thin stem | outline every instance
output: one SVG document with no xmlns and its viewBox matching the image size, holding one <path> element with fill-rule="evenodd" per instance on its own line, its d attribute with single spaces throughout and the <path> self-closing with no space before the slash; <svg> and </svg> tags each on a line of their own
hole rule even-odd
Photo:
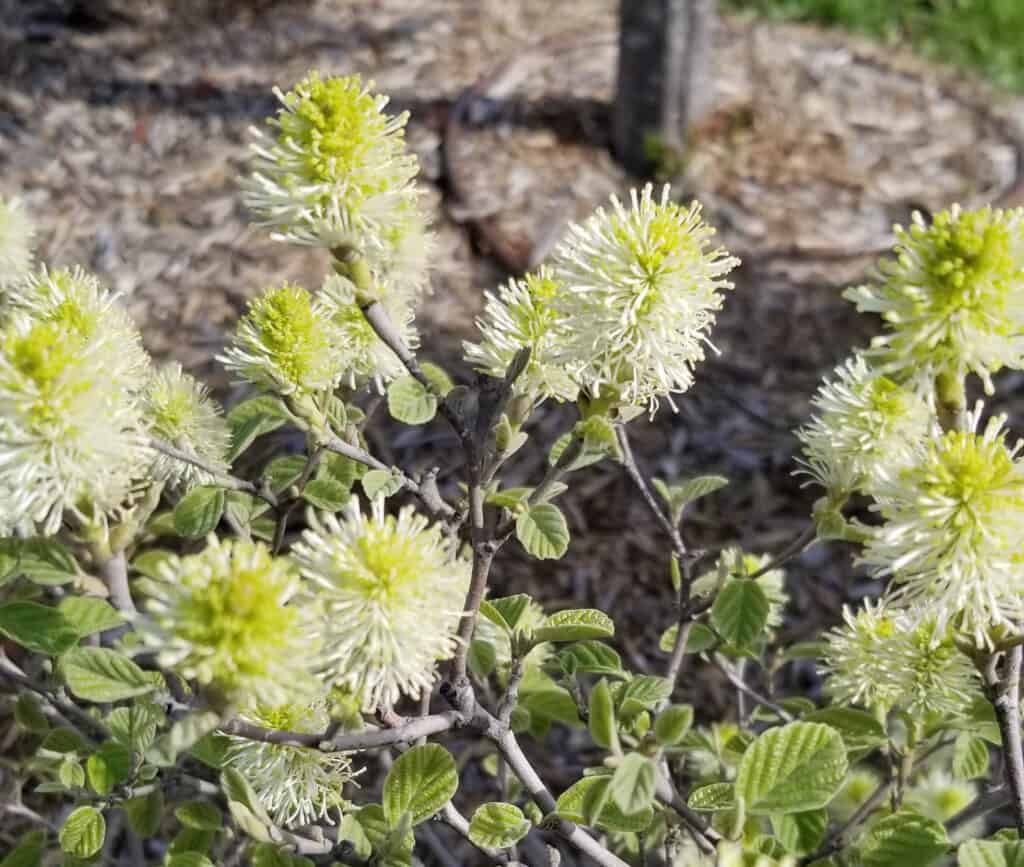
<svg viewBox="0 0 1024 867">
<path fill-rule="evenodd" d="M 238 718 L 233 719 L 220 728 L 221 732 L 264 743 L 314 747 L 326 752 L 341 752 L 365 750 L 414 742 L 419 738 L 444 733 L 465 724 L 466 720 L 463 714 L 455 709 L 445 712 L 412 719 L 396 727 L 352 733 L 345 733 L 326 740 L 323 733 L 302 733 L 276 729 L 267 729 Z"/>
<path fill-rule="evenodd" d="M 127 558 L 124 551 L 117 551 L 108 557 L 100 558 L 96 565 L 102 579 L 108 590 L 110 601 L 117 610 L 132 615 L 137 612 L 131 593 L 128 580 Z"/>
<path fill-rule="evenodd" d="M 994 653 L 985 661 L 982 670 L 986 693 L 994 708 L 1002 739 L 1004 762 L 1004 771 L 1019 834 L 1024 837 L 1024 748 L 1022 742 L 1020 704 L 1020 682 L 1023 648 L 1018 645 L 1003 653 Z"/>
<path fill-rule="evenodd" d="M 109 738 L 109 732 L 104 725 L 74 704 L 66 701 L 53 691 L 35 683 L 13 662 L 0 652 L 0 675 L 43 698 L 52 707 L 54 712 L 72 728 L 76 728 L 89 739 L 105 740 Z"/>
<path fill-rule="evenodd" d="M 746 577 L 751 580 L 761 577 L 769 572 L 782 566 L 795 557 L 801 554 L 815 542 L 817 535 L 816 528 L 812 525 L 807 528 L 792 542 L 777 555 L 765 565 Z"/>
<path fill-rule="evenodd" d="M 278 516 L 275 528 L 272 549 L 275 555 L 279 553 L 283 545 L 288 523 L 292 515 L 301 502 L 302 494 L 313 475 L 319 466 L 324 449 L 322 446 L 317 446 L 310 453 L 301 474 L 294 484 L 298 493 Z"/>
<path fill-rule="evenodd" d="M 662 759 L 655 780 L 657 797 L 677 814 L 689 831 L 699 848 L 706 854 L 713 854 L 717 843 L 721 840 L 721 836 L 703 820 L 701 816 L 690 808 L 673 783 L 667 761 Z"/>
<path fill-rule="evenodd" d="M 213 478 L 219 486 L 229 489 L 248 493 L 263 500 L 273 507 L 277 507 L 277 499 L 271 492 L 260 487 L 251 482 L 222 471 L 206 463 L 196 455 L 178 448 L 158 438 L 150 437 L 150 444 L 152 448 L 168 456 L 201 469 Z"/>
<path fill-rule="evenodd" d="M 602 867 L 629 867 L 625 862 L 609 851 L 580 827 L 554 815 L 557 808 L 556 801 L 523 752 L 511 730 L 505 729 L 492 738 L 513 772 L 519 779 L 533 800 L 548 817 L 544 824 L 567 839 L 569 843 Z"/>
<path fill-rule="evenodd" d="M 484 491 L 478 481 L 472 481 L 469 490 L 469 511 L 473 558 L 470 584 L 457 634 L 458 645 L 449 669 L 449 679 L 456 685 L 463 683 L 467 678 L 468 653 L 480 607 L 485 595 L 491 566 L 499 545 L 495 542 L 486 538 L 486 529 L 484 525 Z"/>
<path fill-rule="evenodd" d="M 892 781 L 886 780 L 879 784 L 873 792 L 847 820 L 833 833 L 826 840 L 816 851 L 806 856 L 799 862 L 801 867 L 826 858 L 845 847 L 854 830 L 858 828 L 876 809 L 880 807 L 888 795 L 892 785 Z"/>
<path fill-rule="evenodd" d="M 776 714 L 785 722 L 792 722 L 796 718 L 782 706 L 761 694 L 746 683 L 742 676 L 735 672 L 716 655 L 712 660 L 713 664 L 722 672 L 733 686 L 743 695 Z"/>
<path fill-rule="evenodd" d="M 686 568 L 690 560 L 689 554 L 678 528 L 671 520 L 659 503 L 646 479 L 640 470 L 633 454 L 627 432 L 624 426 L 619 426 L 617 432 L 620 445 L 623 455 L 623 464 L 630 477 L 640 492 L 645 502 L 657 521 L 668 536 L 682 568 Z"/>
</svg>

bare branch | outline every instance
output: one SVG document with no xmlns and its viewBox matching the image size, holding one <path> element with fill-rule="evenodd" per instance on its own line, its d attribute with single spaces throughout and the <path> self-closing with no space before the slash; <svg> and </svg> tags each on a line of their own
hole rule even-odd
<svg viewBox="0 0 1024 867">
<path fill-rule="evenodd" d="M 152 448 L 168 456 L 201 469 L 213 478 L 219 486 L 230 489 L 248 493 L 263 500 L 273 507 L 277 507 L 277 498 L 269 491 L 261 488 L 249 481 L 234 476 L 209 465 L 193 454 L 178 448 L 164 441 L 154 437 L 150 437 L 150 444 Z"/>
<path fill-rule="evenodd" d="M 1018 645 L 1005 652 L 994 652 L 984 663 L 981 670 L 987 695 L 994 708 L 1002 739 L 1004 760 L 1004 772 L 1019 833 L 1024 837 L 1024 749 L 1022 745 L 1020 702 L 1020 680 L 1024 648 Z"/>
</svg>

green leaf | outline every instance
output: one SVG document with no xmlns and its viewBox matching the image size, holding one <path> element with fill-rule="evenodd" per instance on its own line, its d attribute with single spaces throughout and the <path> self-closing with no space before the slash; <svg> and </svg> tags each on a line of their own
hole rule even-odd
<svg viewBox="0 0 1024 867">
<path fill-rule="evenodd" d="M 846 748 L 848 757 L 851 761 L 864 755 L 887 741 L 888 735 L 882 723 L 873 715 L 853 708 L 842 706 L 834 706 L 806 713 L 802 719 L 806 722 L 814 722 L 826 724 L 840 733 Z"/>
<path fill-rule="evenodd" d="M 402 489 L 402 477 L 396 471 L 388 470 L 370 470 L 362 477 L 361 482 L 365 493 L 368 499 L 373 500 L 379 497 L 388 498 Z"/>
<path fill-rule="evenodd" d="M 673 524 L 678 523 L 686 506 L 690 503 L 722 488 L 729 484 L 729 480 L 723 476 L 715 475 L 705 475 L 686 480 L 674 485 L 670 485 L 660 479 L 652 480 L 655 487 L 669 507 L 670 515 Z"/>
<path fill-rule="evenodd" d="M 445 370 L 433 363 L 429 362 L 422 362 L 420 366 L 423 373 L 431 384 L 431 386 L 443 397 L 447 395 L 455 385 Z"/>
<path fill-rule="evenodd" d="M 544 720 L 565 723 L 576 727 L 581 724 L 576 703 L 568 691 L 553 684 L 548 688 L 520 692 L 520 705 L 529 712 L 533 720 Z"/>
<path fill-rule="evenodd" d="M 1024 867 L 1024 841 L 970 840 L 960 845 L 957 852 L 957 862 L 960 867 Z"/>
<path fill-rule="evenodd" d="M 663 710 L 657 716 L 654 727 L 655 736 L 659 744 L 663 746 L 674 746 L 680 743 L 692 725 L 694 713 L 691 705 L 671 705 Z"/>
<path fill-rule="evenodd" d="M 107 715 L 105 722 L 113 738 L 122 745 L 130 750 L 143 754 L 154 741 L 158 727 L 166 720 L 163 711 L 151 703 L 137 702 L 128 707 L 116 708 Z"/>
<path fill-rule="evenodd" d="M 58 769 L 58 778 L 61 784 L 69 789 L 84 787 L 85 781 L 85 772 L 80 763 L 73 755 L 67 755 L 61 763 Z"/>
<path fill-rule="evenodd" d="M 231 443 L 227 458 L 231 464 L 257 437 L 276 430 L 286 423 L 288 419 L 287 413 L 279 399 L 269 396 L 260 396 L 243 402 L 231 409 L 226 418 L 231 434 Z"/>
<path fill-rule="evenodd" d="M 171 841 L 168 851 L 172 855 L 188 853 L 206 854 L 210 849 L 216 836 L 215 832 L 201 830 L 185 827 L 180 830 Z"/>
<path fill-rule="evenodd" d="M 311 505 L 324 511 L 335 512 L 342 510 L 350 500 L 350 488 L 332 479 L 313 479 L 304 486 L 302 497 Z"/>
<path fill-rule="evenodd" d="M 52 539 L 37 538 L 21 542 L 18 548 L 19 559 L 17 571 L 36 583 L 46 585 L 61 585 L 73 580 L 79 573 L 78 565 L 74 557 L 64 546 Z"/>
<path fill-rule="evenodd" d="M 100 703 L 112 702 L 152 692 L 155 688 L 154 680 L 131 660 L 121 654 L 109 649 L 97 647 L 76 647 L 66 653 L 61 662 L 61 669 L 69 689 L 77 698 Z"/>
<path fill-rule="evenodd" d="M 306 468 L 308 460 L 305 455 L 294 454 L 279 456 L 270 461 L 263 470 L 262 476 L 267 479 L 273 492 L 280 495 L 297 482 Z"/>
<path fill-rule="evenodd" d="M 46 832 L 39 830 L 26 832 L 19 840 L 14 849 L 10 850 L 0 862 L 0 867 L 40 867 L 46 847 Z"/>
<path fill-rule="evenodd" d="M 962 732 L 956 737 L 952 767 L 954 777 L 961 780 L 968 780 L 986 777 L 989 765 L 989 751 L 987 743 L 984 739 L 967 732 Z"/>
<path fill-rule="evenodd" d="M 541 503 L 530 508 L 519 515 L 516 521 L 516 536 L 526 551 L 539 559 L 559 559 L 566 553 L 570 539 L 569 530 L 563 514 L 557 507 L 550 503 Z"/>
<path fill-rule="evenodd" d="M 559 642 L 603 638 L 610 638 L 614 636 L 614 623 L 607 615 L 596 609 L 568 609 L 553 614 L 547 617 L 534 632 L 534 638 L 537 643 L 548 641 Z"/>
<path fill-rule="evenodd" d="M 650 675 L 638 675 L 624 685 L 619 700 L 619 713 L 625 719 L 631 719 L 643 711 L 652 709 L 661 702 L 669 699 L 673 690 L 673 683 L 666 678 Z"/>
<path fill-rule="evenodd" d="M 574 471 L 596 463 L 603 459 L 604 454 L 600 452 L 588 452 L 582 447 L 579 456 L 563 469 L 567 472 Z M 548 458 L 549 466 L 555 466 L 576 435 L 571 432 L 563 435 L 556 440 L 551 449 Z"/>
<path fill-rule="evenodd" d="M 226 503 L 226 495 L 223 489 L 211 486 L 197 486 L 190 491 L 179 501 L 174 510 L 174 525 L 177 532 L 185 538 L 194 539 L 202 538 L 215 529 L 222 517 Z"/>
<path fill-rule="evenodd" d="M 376 856 L 373 860 L 376 867 L 406 867 L 411 861 L 414 839 L 411 826 L 406 821 L 401 829 L 393 829 L 385 819 L 383 808 L 375 803 L 359 809 L 355 817 L 365 837 Z"/>
<path fill-rule="evenodd" d="M 634 815 L 625 815 L 609 795 L 610 776 L 586 776 L 563 793 L 557 800 L 556 811 L 559 816 L 576 823 L 588 825 L 606 830 L 626 833 L 644 831 L 649 825 L 653 817 L 653 810 L 649 808 Z"/>
<path fill-rule="evenodd" d="M 195 743 L 205 736 L 213 732 L 221 722 L 220 716 L 212 711 L 194 711 L 175 721 L 168 732 L 156 739 L 146 754 L 147 760 L 158 766 L 165 767 L 175 764 L 179 755 L 191 749 Z"/>
<path fill-rule="evenodd" d="M 717 595 L 713 604 L 710 615 L 711 623 L 728 643 L 739 648 L 748 647 L 758 638 L 767 625 L 770 608 L 770 603 L 764 591 L 756 581 L 745 579 L 733 579 L 726 582 Z"/>
<path fill-rule="evenodd" d="M 174 815 L 183 826 L 199 830 L 210 831 L 219 831 L 222 825 L 222 818 L 220 810 L 213 804 L 206 802 L 192 801 L 175 808 Z"/>
<path fill-rule="evenodd" d="M 392 417 L 408 425 L 420 425 L 429 422 L 436 414 L 438 403 L 437 397 L 412 376 L 406 376 L 394 380 L 389 386 L 387 392 L 388 409 Z"/>
<path fill-rule="evenodd" d="M 618 653 L 612 648 L 600 641 L 594 640 L 585 640 L 570 645 L 559 651 L 558 656 L 561 661 L 563 668 L 568 664 L 572 665 L 577 673 L 586 674 L 608 675 L 621 678 L 626 676 Z"/>
<path fill-rule="evenodd" d="M 826 806 L 842 784 L 847 768 L 846 751 L 839 733 L 826 725 L 817 723 L 795 722 L 782 727 L 771 729 L 759 736 L 745 752 L 739 766 L 736 779 L 736 794 L 744 800 L 747 811 L 754 816 L 803 812 Z"/>
<path fill-rule="evenodd" d="M 39 734 L 44 734 L 49 731 L 49 723 L 41 708 L 39 700 L 33 693 L 23 692 L 17 699 L 14 710 L 14 718 L 18 725 L 26 731 Z"/>
<path fill-rule="evenodd" d="M 532 598 L 526 594 L 517 594 L 515 595 L 485 600 L 488 610 L 488 618 L 497 625 L 501 626 L 511 633 L 515 631 L 523 614 L 528 610 Z"/>
<path fill-rule="evenodd" d="M 702 812 L 709 812 L 729 810 L 736 806 L 735 789 L 732 783 L 720 782 L 702 786 L 692 791 L 687 802 L 691 809 Z"/>
<path fill-rule="evenodd" d="M 106 601 L 97 597 L 67 596 L 59 603 L 58 609 L 68 622 L 76 631 L 81 638 L 121 626 L 126 622 L 123 616 Z"/>
<path fill-rule="evenodd" d="M 125 801 L 122 805 L 132 829 L 139 837 L 144 838 L 156 835 L 160 826 L 164 802 L 162 791 L 158 786 L 147 794 L 134 797 Z"/>
<path fill-rule="evenodd" d="M 531 824 L 519 808 L 511 804 L 500 802 L 492 802 L 481 805 L 474 813 L 471 820 L 468 835 L 473 844 L 486 848 L 503 849 L 513 845 L 523 838 L 529 831 Z"/>
<path fill-rule="evenodd" d="M 428 744 L 414 747 L 399 757 L 394 763 L 385 780 L 383 790 L 383 802 L 384 814 L 391 827 L 396 827 L 404 813 L 411 813 L 412 825 L 417 825 L 434 815 L 451 799 L 458 787 L 458 774 L 454 760 L 447 750 L 436 744 Z"/>
<path fill-rule="evenodd" d="M 131 774 L 133 757 L 131 751 L 125 747 L 113 741 L 108 741 L 100 746 L 87 760 L 86 769 L 90 784 L 96 793 L 100 795 L 106 795 L 112 790 L 114 786 L 128 779 Z"/>
<path fill-rule="evenodd" d="M 80 858 L 90 858 L 101 849 L 105 838 L 106 826 L 103 815 L 96 809 L 90 806 L 77 807 L 68 817 L 59 831 L 59 840 L 61 848 L 65 853 Z"/>
<path fill-rule="evenodd" d="M 367 470 L 366 466 L 347 457 L 331 452 L 322 455 L 317 471 L 316 479 L 332 481 L 343 486 L 350 491 L 355 482 L 362 478 Z"/>
<path fill-rule="evenodd" d="M 823 808 L 804 812 L 772 816 L 772 828 L 779 840 L 789 853 L 796 855 L 806 855 L 817 850 L 824 839 L 829 820 L 828 811 Z"/>
<path fill-rule="evenodd" d="M 133 558 L 131 565 L 134 571 L 151 578 L 158 579 L 160 575 L 160 566 L 167 561 L 175 556 L 173 552 L 165 549 L 151 549 L 151 550 L 138 554 Z"/>
<path fill-rule="evenodd" d="M 944 827 L 936 821 L 912 812 L 899 812 L 878 821 L 863 838 L 859 848 L 863 867 L 926 867 L 944 856 L 949 846 L 949 841 Z"/>
<path fill-rule="evenodd" d="M 595 743 L 604 748 L 618 750 L 618 738 L 614 704 L 607 680 L 602 678 L 595 686 L 591 692 L 589 704 L 589 719 L 588 723 L 590 734 Z"/>
<path fill-rule="evenodd" d="M 625 815 L 635 815 L 651 807 L 653 803 L 655 791 L 655 768 L 650 758 L 635 752 L 625 755 L 616 769 L 610 783 L 610 793 L 614 802 Z"/>
<path fill-rule="evenodd" d="M 69 728 L 62 727 L 55 729 L 48 734 L 39 748 L 40 752 L 45 752 L 60 755 L 68 753 L 80 753 L 86 749 L 86 743 L 77 732 Z"/>
<path fill-rule="evenodd" d="M 48 655 L 57 656 L 76 644 L 80 637 L 79 633 L 60 611 L 56 608 L 26 601 L 9 603 L 0 607 L 0 633 L 29 650 Z"/>
<path fill-rule="evenodd" d="M 688 654 L 703 652 L 718 644 L 718 638 L 712 630 L 702 623 L 693 623 L 688 634 L 684 652 Z M 666 653 L 672 653 L 678 634 L 678 624 L 674 624 L 663 633 L 659 642 L 660 649 Z"/>
<path fill-rule="evenodd" d="M 576 434 L 583 439 L 583 450 L 586 455 L 596 455 L 600 457 L 609 457 L 618 462 L 623 462 L 623 453 L 614 426 L 608 418 L 601 416 L 593 416 L 576 424 Z"/>
<path fill-rule="evenodd" d="M 467 660 L 471 670 L 479 679 L 484 680 L 494 672 L 497 662 L 496 650 L 492 644 L 487 641 L 474 639 L 470 643 Z"/>
</svg>

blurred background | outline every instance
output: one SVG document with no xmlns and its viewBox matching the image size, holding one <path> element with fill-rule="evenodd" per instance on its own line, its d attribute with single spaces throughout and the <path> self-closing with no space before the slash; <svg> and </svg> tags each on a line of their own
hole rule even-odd
<svg viewBox="0 0 1024 867">
<path fill-rule="evenodd" d="M 682 32 L 664 27 L 665 11 L 675 0 L 447 0 L 0 0 L 0 194 L 23 196 L 40 227 L 40 259 L 57 264 L 81 263 L 123 292 L 155 356 L 179 360 L 229 402 L 237 396 L 212 360 L 252 293 L 287 279 L 315 288 L 326 264 L 317 253 L 276 244 L 248 226 L 236 187 L 246 159 L 246 130 L 276 108 L 271 86 L 288 87 L 313 66 L 327 73 L 361 72 L 411 115 L 408 138 L 419 159 L 437 236 L 433 296 L 421 313 L 426 354 L 459 377 L 460 341 L 471 334 L 484 289 L 543 260 L 567 225 L 644 175 L 673 180 L 679 195 L 700 197 L 724 244 L 745 261 L 714 337 L 721 354 L 704 364 L 678 412 L 636 424 L 637 454 L 648 473 L 667 478 L 714 472 L 730 477 L 730 486 L 692 507 L 683 528 L 690 545 L 713 550 L 730 543 L 757 553 L 777 551 L 806 528 L 813 495 L 793 479 L 794 427 L 802 422 L 818 379 L 877 329 L 840 298 L 842 287 L 865 279 L 891 240 L 891 224 L 950 205 L 1024 202 L 1020 185 L 1024 131 L 1024 6 L 1022 0 L 721 0 L 690 0 Z M 620 649 L 632 666 L 660 668 L 659 634 L 673 620 L 664 544 L 618 466 L 603 465 L 585 473 L 566 500 L 575 538 L 565 560 L 537 565 L 506 551 L 496 570 L 499 592 L 531 591 L 552 607 L 597 605 L 616 614 Z M 801 639 L 836 621 L 842 602 L 875 590 L 850 566 L 849 552 L 818 545 L 791 567 L 789 636 Z M 440 462 L 445 478 L 458 468 L 441 425 L 423 431 L 385 426 L 371 445 L 386 459 Z M 719 708 L 733 699 L 712 673 L 690 682 L 705 709 Z M 551 410 L 536 423 L 540 437 L 552 440 L 571 423 L 565 411 Z M 516 464 L 511 482 L 536 476 L 539 453 Z M 814 692 L 813 668 L 797 671 L 791 688 Z M 999 383 L 1010 396 L 1020 390 L 1019 376 Z"/>
</svg>

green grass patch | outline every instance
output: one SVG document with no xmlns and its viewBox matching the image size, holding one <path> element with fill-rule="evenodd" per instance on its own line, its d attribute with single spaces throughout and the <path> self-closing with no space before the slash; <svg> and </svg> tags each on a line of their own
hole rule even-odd
<svg viewBox="0 0 1024 867">
<path fill-rule="evenodd" d="M 894 42 L 910 44 L 928 58 L 979 71 L 1001 87 L 1024 92 L 1024 0 L 725 0 L 733 9 L 753 10 L 770 17 L 809 22 L 844 28 Z"/>
</svg>

